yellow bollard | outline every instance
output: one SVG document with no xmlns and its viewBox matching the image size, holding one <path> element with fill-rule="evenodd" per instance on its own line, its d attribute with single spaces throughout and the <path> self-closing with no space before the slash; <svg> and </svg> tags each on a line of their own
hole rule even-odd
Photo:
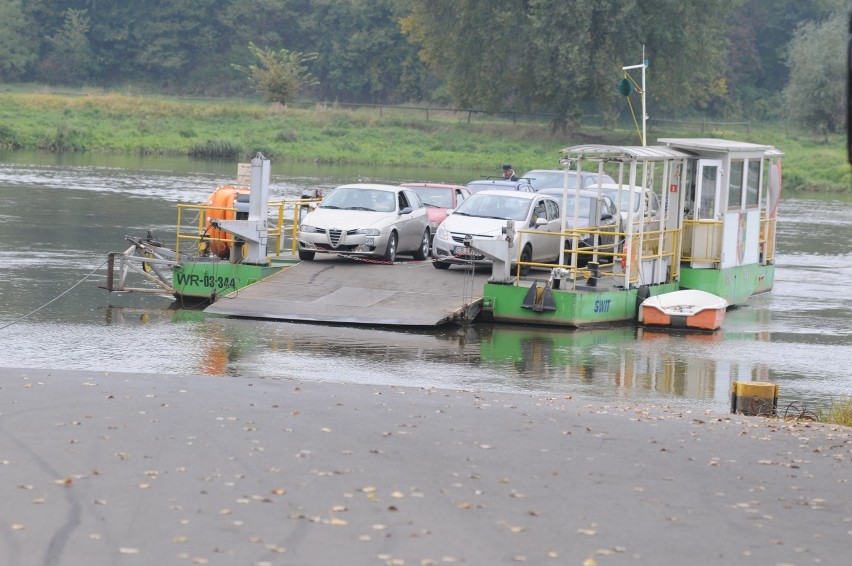
<svg viewBox="0 0 852 566">
<path fill-rule="evenodd" d="M 777 416 L 778 392 L 779 388 L 777 384 L 766 382 L 733 382 L 731 390 L 731 413 L 752 416 Z"/>
</svg>

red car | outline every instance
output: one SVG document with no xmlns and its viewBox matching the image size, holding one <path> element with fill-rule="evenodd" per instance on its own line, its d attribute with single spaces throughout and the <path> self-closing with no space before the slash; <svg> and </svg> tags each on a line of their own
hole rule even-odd
<svg viewBox="0 0 852 566">
<path fill-rule="evenodd" d="M 427 209 L 430 232 L 430 241 L 434 236 L 437 228 L 447 216 L 448 212 L 454 209 L 471 195 L 465 186 L 435 183 L 405 183 L 400 186 L 411 188 L 418 196 Z"/>
</svg>

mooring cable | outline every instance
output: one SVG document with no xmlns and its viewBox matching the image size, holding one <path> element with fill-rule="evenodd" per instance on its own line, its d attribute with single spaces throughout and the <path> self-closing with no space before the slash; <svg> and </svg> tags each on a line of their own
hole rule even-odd
<svg viewBox="0 0 852 566">
<path fill-rule="evenodd" d="M 65 295 L 81 284 L 103 267 L 110 260 L 106 260 L 93 270 L 82 279 L 46 303 L 19 318 L 0 327 L 0 331 L 6 328 L 23 320 L 41 310 Z"/>
</svg>

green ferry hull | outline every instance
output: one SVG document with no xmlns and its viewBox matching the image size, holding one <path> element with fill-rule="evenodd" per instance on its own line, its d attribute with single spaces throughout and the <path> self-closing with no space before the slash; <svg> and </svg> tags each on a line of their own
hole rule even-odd
<svg viewBox="0 0 852 566">
<path fill-rule="evenodd" d="M 723 298 L 728 301 L 729 305 L 738 305 L 746 303 L 751 296 L 771 291 L 774 284 L 775 265 L 753 264 L 723 269 L 706 269 L 682 268 L 680 276 L 680 288 L 700 290 L 708 292 Z"/>
<path fill-rule="evenodd" d="M 552 290 L 554 310 L 538 312 L 523 306 L 531 285 L 485 283 L 483 294 L 481 320 L 507 323 L 572 327 L 577 328 L 637 320 L 640 301 L 638 288 L 629 289 L 589 290 Z M 745 304 L 751 296 L 771 291 L 774 283 L 774 265 L 761 265 L 753 264 L 723 270 L 682 268 L 679 283 L 658 284 L 645 287 L 649 294 L 643 298 L 684 289 L 693 289 L 705 291 L 723 298 L 731 305 Z"/>
<path fill-rule="evenodd" d="M 636 321 L 640 302 L 638 289 L 619 289 L 594 291 L 584 290 L 552 290 L 555 310 L 537 312 L 532 309 L 523 307 L 524 300 L 531 287 L 524 285 L 509 285 L 485 283 L 480 318 L 487 321 L 580 328 L 590 326 Z M 650 296 L 679 290 L 676 283 L 647 286 Z"/>
<path fill-rule="evenodd" d="M 278 261 L 274 260 L 268 265 L 235 264 L 225 261 L 213 261 L 198 260 L 187 262 L 173 268 L 172 281 L 175 296 L 215 300 L 218 296 L 232 292 L 250 285 L 284 269 L 298 261 Z"/>
</svg>

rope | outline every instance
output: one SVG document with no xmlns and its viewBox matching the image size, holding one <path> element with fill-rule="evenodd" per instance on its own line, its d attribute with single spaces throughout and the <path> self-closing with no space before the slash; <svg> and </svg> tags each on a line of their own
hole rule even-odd
<svg viewBox="0 0 852 566">
<path fill-rule="evenodd" d="M 81 284 L 108 263 L 108 260 L 105 261 L 89 273 L 82 279 L 60 294 L 41 306 L 19 318 L 0 327 L 1 331 L 36 313 L 51 304 L 65 295 Z"/>
<path fill-rule="evenodd" d="M 626 97 L 626 98 L 637 132 L 637 133 L 642 141 L 642 136 L 639 124 L 637 119 L 636 114 L 629 96 Z M 634 89 L 639 93 L 643 92 L 640 86 L 629 74 L 625 72 L 624 77 L 628 80 L 634 85 Z"/>
</svg>

